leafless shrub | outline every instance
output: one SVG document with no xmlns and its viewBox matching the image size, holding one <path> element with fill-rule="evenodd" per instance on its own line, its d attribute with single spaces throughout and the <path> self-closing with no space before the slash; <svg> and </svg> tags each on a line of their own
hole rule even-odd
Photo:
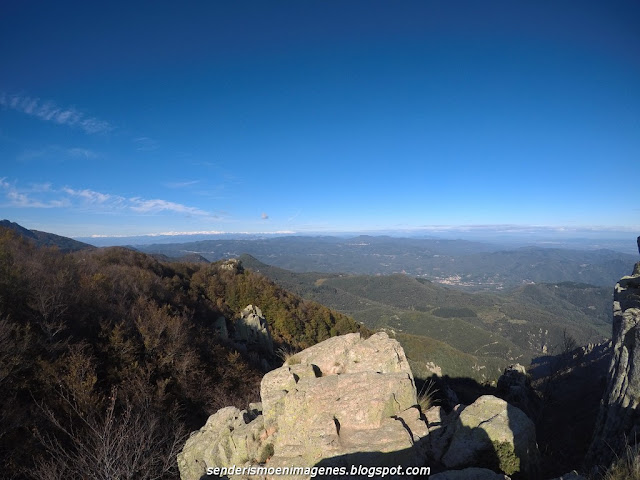
<svg viewBox="0 0 640 480">
<path fill-rule="evenodd" d="M 48 455 L 36 461 L 35 468 L 27 473 L 36 480 L 50 480 L 68 478 L 103 480 L 128 479 L 155 480 L 175 478 L 177 471 L 176 457 L 187 435 L 178 422 L 166 421 L 173 413 L 162 417 L 144 406 L 136 407 L 126 400 L 119 408 L 115 391 L 107 401 L 104 410 L 99 412 L 86 412 L 82 410 L 72 396 L 60 390 L 61 401 L 68 411 L 66 415 L 62 415 L 42 404 L 38 404 L 40 409 L 53 426 L 53 433 L 35 433 Z"/>
</svg>

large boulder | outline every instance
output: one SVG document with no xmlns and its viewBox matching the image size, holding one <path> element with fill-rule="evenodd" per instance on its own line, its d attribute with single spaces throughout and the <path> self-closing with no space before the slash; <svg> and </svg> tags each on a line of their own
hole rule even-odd
<svg viewBox="0 0 640 480">
<path fill-rule="evenodd" d="M 632 275 L 623 277 L 616 285 L 614 291 L 613 316 L 613 333 L 612 338 L 613 352 L 608 375 L 608 384 L 602 402 L 589 452 L 587 456 L 588 462 L 597 465 L 609 465 L 615 457 L 622 455 L 628 442 L 635 443 L 640 439 L 640 411 L 638 407 L 640 403 L 640 263 L 636 263 Z"/>
<path fill-rule="evenodd" d="M 205 426 L 188 440 L 178 460 L 182 480 L 199 480 L 208 467 L 224 467 L 261 464 L 267 460 L 270 468 L 284 467 L 343 466 L 349 468 L 353 465 L 383 466 L 410 465 L 418 466 L 424 464 L 428 427 L 417 405 L 415 383 L 404 352 L 400 344 L 382 332 L 363 340 L 358 333 L 329 339 L 289 358 L 284 366 L 265 375 L 261 384 L 262 414 L 256 417 L 236 409 L 223 409 L 211 417 Z"/>
<path fill-rule="evenodd" d="M 469 467 L 485 467 L 497 472 L 501 472 L 515 479 L 537 479 L 539 471 L 539 455 L 537 447 L 534 424 L 521 410 L 494 396 L 486 395 L 479 398 L 472 404 L 464 408 L 454 422 L 446 428 L 453 429 L 447 450 L 440 460 L 445 467 L 451 469 L 459 469 Z"/>
</svg>

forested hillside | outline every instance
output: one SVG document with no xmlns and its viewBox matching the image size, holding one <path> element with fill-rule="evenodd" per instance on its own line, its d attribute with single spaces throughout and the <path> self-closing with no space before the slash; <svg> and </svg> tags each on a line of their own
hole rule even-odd
<svg viewBox="0 0 640 480">
<path fill-rule="evenodd" d="M 241 259 L 244 265 L 263 274 L 287 289 L 349 315 L 373 329 L 386 329 L 394 332 L 406 351 L 415 374 L 422 377 L 429 376 L 431 372 L 446 375 L 471 377 L 480 381 L 495 380 L 508 364 L 516 362 L 527 364 L 534 358 L 543 355 L 558 353 L 569 338 L 579 345 L 598 342 L 610 336 L 612 291 L 608 288 L 569 282 L 550 284 L 530 284 L 500 293 L 470 293 L 423 279 L 400 274 L 375 276 L 317 273 L 296 273 L 265 264 L 248 255 L 242 255 Z"/>
<path fill-rule="evenodd" d="M 54 248 L 40 248 L 8 229 L 0 229 L 0 424 L 0 465 L 4 478 L 123 478 L 175 478 L 175 456 L 188 432 L 200 427 L 211 413 L 226 405 L 246 406 L 247 401 L 256 400 L 264 356 L 254 351 L 244 351 L 218 336 L 212 322 L 224 315 L 231 330 L 241 309 L 251 304 L 260 306 L 269 324 L 276 346 L 292 350 L 307 347 L 332 335 L 366 330 L 347 317 L 289 293 L 262 276 L 242 269 L 240 265 L 181 263 L 163 263 L 141 253 L 122 248 L 85 250 L 64 254 Z"/>
</svg>

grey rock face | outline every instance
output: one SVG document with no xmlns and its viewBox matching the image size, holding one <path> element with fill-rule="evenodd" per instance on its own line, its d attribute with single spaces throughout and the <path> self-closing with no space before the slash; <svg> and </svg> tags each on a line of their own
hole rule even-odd
<svg viewBox="0 0 640 480">
<path fill-rule="evenodd" d="M 208 467 L 219 466 L 242 466 L 247 464 L 251 461 L 258 461 L 266 447 L 262 417 L 254 415 L 246 411 L 241 411 L 234 407 L 225 407 L 210 417 L 204 427 L 190 436 L 177 459 L 180 472 L 182 479 L 198 480 L 205 475 Z"/>
<path fill-rule="evenodd" d="M 267 322 L 259 308 L 252 305 L 249 305 L 242 310 L 240 319 L 235 322 L 233 338 L 236 342 L 240 342 L 250 346 L 256 346 L 264 351 L 273 355 L 273 343 Z"/>
<path fill-rule="evenodd" d="M 178 458 L 181 480 L 199 480 L 208 467 L 226 467 L 242 465 L 257 465 L 267 460 L 269 467 L 296 467 L 370 465 L 422 465 L 425 460 L 427 425 L 418 407 L 414 380 L 402 346 L 383 332 L 364 340 L 357 333 L 329 339 L 289 358 L 287 364 L 265 375 L 261 384 L 262 414 L 257 416 L 230 407 L 220 410 L 209 419 L 205 427 L 191 436 Z"/>
<path fill-rule="evenodd" d="M 592 443 L 587 458 L 589 463 L 597 465 L 609 465 L 616 455 L 621 455 L 628 441 L 634 443 L 640 440 L 640 417 L 638 407 L 640 400 L 640 262 L 635 267 L 632 275 L 623 277 L 615 286 L 613 312 L 613 356 L 610 364 L 608 376 L 609 380 L 597 420 Z"/>
<path fill-rule="evenodd" d="M 525 367 L 519 364 L 514 364 L 506 368 L 498 380 L 497 387 L 499 394 L 503 398 L 509 403 L 519 408 L 529 416 L 533 415 L 533 401 L 534 395 L 531 386 L 531 380 L 527 372 Z"/>
</svg>

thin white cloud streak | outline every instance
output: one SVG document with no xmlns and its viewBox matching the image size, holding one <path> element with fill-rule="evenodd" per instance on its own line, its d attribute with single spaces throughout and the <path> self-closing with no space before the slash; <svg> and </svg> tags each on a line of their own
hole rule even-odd
<svg viewBox="0 0 640 480">
<path fill-rule="evenodd" d="M 68 187 L 63 187 L 62 191 L 73 197 L 77 197 L 83 200 L 92 204 L 96 204 L 103 205 L 109 203 L 113 203 L 122 204 L 125 199 L 122 197 L 105 194 L 91 190 L 87 189 L 79 190 L 75 190 Z"/>
<path fill-rule="evenodd" d="M 5 194 L 10 206 L 22 208 L 58 208 L 67 206 L 69 204 L 63 199 L 52 199 L 45 201 L 34 199 L 26 193 L 20 191 L 13 185 L 7 182 L 5 177 L 0 178 L 0 188 L 5 189 Z M 48 185 L 44 184 L 39 187 L 45 187 L 40 189 L 36 187 L 35 191 L 47 191 Z"/>
<path fill-rule="evenodd" d="M 67 150 L 67 152 L 70 156 L 75 157 L 79 157 L 87 159 L 94 159 L 98 158 L 98 155 L 94 152 L 88 149 L 75 147 L 76 148 L 71 148 Z"/>
<path fill-rule="evenodd" d="M 200 183 L 200 181 L 198 180 L 191 180 L 193 181 L 172 182 L 168 182 L 164 183 L 165 186 L 169 188 L 175 188 L 175 189 L 188 187 Z"/>
<path fill-rule="evenodd" d="M 164 200 L 158 199 L 147 200 L 136 197 L 129 199 L 132 204 L 129 209 L 139 213 L 155 213 L 164 211 L 168 211 L 178 213 L 183 213 L 191 215 L 204 216 L 209 216 L 209 213 L 200 209 Z"/>
<path fill-rule="evenodd" d="M 93 117 L 89 117 L 84 114 L 73 107 L 60 107 L 50 101 L 43 101 L 38 98 L 17 94 L 11 95 L 1 91 L 0 96 L 0 106 L 8 108 L 40 119 L 41 120 L 67 126 L 80 128 L 89 134 L 105 133 L 113 130 L 113 126 L 109 122 Z"/>
<path fill-rule="evenodd" d="M 175 236 L 187 236 L 191 235 L 195 236 L 206 235 L 282 235 L 289 235 L 296 234 L 296 231 L 288 230 L 284 230 L 280 231 L 259 232 L 243 231 L 172 231 L 156 233 L 130 234 L 93 234 L 89 236 L 76 236 L 72 238 L 127 238 L 150 237 Z"/>
<path fill-rule="evenodd" d="M 133 140 L 136 145 L 136 151 L 152 151 L 158 149 L 158 142 L 152 138 L 146 137 L 140 137 L 133 139 Z"/>
<path fill-rule="evenodd" d="M 640 225 L 623 226 L 607 225 L 538 225 L 490 224 L 473 224 L 471 225 L 425 225 L 413 228 L 409 227 L 405 230 L 437 232 L 482 232 L 487 231 L 495 233 L 520 233 L 543 232 L 552 232 L 559 233 L 566 232 L 570 233 L 575 232 L 586 232 L 593 231 L 597 232 L 606 231 L 636 231 Z"/>
<path fill-rule="evenodd" d="M 47 160 L 56 160 L 54 161 L 80 158 L 88 160 L 98 159 L 101 155 L 91 150 L 80 147 L 65 148 L 58 145 L 50 145 L 40 149 L 31 149 L 23 151 L 17 158 L 18 161 L 25 162 L 42 159 Z"/>
<path fill-rule="evenodd" d="M 161 199 L 146 199 L 139 197 L 126 198 L 122 196 L 99 192 L 89 189 L 76 189 L 66 186 L 59 189 L 52 188 L 50 184 L 42 184 L 31 189 L 19 189 L 4 178 L 0 178 L 0 189 L 4 191 L 5 197 L 8 202 L 8 206 L 20 208 L 49 208 L 62 207 L 79 210 L 86 210 L 96 213 L 122 213 L 131 212 L 144 215 L 164 213 L 170 213 L 211 218 L 218 218 L 217 216 L 198 208 Z M 48 198 L 41 198 L 45 193 Z"/>
</svg>

